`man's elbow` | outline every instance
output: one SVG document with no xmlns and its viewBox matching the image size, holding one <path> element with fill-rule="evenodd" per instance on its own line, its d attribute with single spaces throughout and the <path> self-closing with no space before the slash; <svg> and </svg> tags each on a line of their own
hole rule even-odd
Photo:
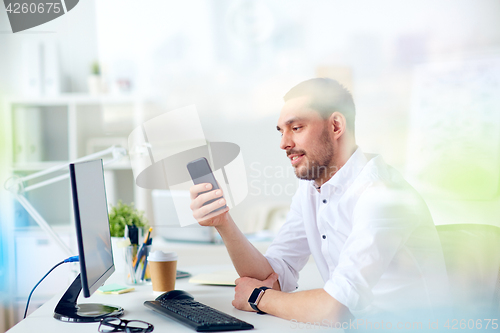
<svg viewBox="0 0 500 333">
<path fill-rule="evenodd" d="M 339 322 L 344 322 L 350 319 L 354 318 L 347 307 L 341 303 L 339 301 L 329 294 L 322 288 L 324 302 L 322 302 L 323 306 L 323 319 L 334 323 Z"/>
</svg>

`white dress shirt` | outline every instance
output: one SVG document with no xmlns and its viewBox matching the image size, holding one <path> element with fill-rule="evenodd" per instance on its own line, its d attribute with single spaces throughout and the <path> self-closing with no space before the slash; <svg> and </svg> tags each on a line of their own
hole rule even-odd
<svg viewBox="0 0 500 333">
<path fill-rule="evenodd" d="M 355 317 L 371 316 L 383 313 L 400 313 L 409 309 L 432 309 L 441 306 L 448 294 L 448 285 L 441 245 L 432 219 L 425 203 L 418 194 L 402 177 L 396 170 L 388 166 L 379 155 L 366 155 L 358 148 L 343 167 L 328 181 L 321 186 L 320 193 L 315 189 L 312 181 L 300 181 L 299 188 L 292 200 L 291 208 L 286 221 L 266 253 L 266 257 L 278 276 L 282 292 L 296 290 L 299 273 L 312 254 L 325 284 L 324 290 L 349 309 Z"/>
</svg>

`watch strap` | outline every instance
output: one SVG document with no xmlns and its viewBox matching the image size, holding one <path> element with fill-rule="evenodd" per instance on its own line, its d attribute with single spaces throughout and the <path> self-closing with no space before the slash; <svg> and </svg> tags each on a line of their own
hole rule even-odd
<svg viewBox="0 0 500 333">
<path fill-rule="evenodd" d="M 257 314 L 266 314 L 266 313 L 260 310 L 257 306 L 260 300 L 263 295 L 263 293 L 262 296 L 259 298 L 254 301 L 257 303 L 250 302 L 250 300 L 249 299 L 249 303 L 252 308 L 253 309 L 257 311 Z M 255 288 L 252 294 L 252 295 L 257 291 L 259 291 L 259 295 L 267 290 L 267 289 L 271 289 L 271 288 L 263 286 L 264 287 L 256 288 Z M 252 297 L 253 296 L 249 297 L 252 298 Z"/>
</svg>

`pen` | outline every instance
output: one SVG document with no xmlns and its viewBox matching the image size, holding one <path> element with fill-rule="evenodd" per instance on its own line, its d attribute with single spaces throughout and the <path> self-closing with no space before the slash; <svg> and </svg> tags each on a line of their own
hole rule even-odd
<svg viewBox="0 0 500 333">
<path fill-rule="evenodd" d="M 141 247 L 137 255 L 137 261 L 136 259 L 134 270 L 137 271 L 140 261 L 145 254 L 147 244 L 150 238 L 152 227 L 150 227 L 146 236 L 144 242 Z"/>
<path fill-rule="evenodd" d="M 151 234 L 151 232 L 153 228 L 151 227 L 150 227 L 144 241 L 144 245 L 148 245 L 147 244 L 149 241 Z"/>
<path fill-rule="evenodd" d="M 148 257 L 147 248 L 144 249 L 146 249 L 145 252 L 146 252 L 145 255 L 144 265 L 141 277 L 141 280 L 144 280 L 148 262 Z M 146 246 L 148 246 L 152 244 L 152 238 L 149 238 L 146 244 Z"/>
</svg>

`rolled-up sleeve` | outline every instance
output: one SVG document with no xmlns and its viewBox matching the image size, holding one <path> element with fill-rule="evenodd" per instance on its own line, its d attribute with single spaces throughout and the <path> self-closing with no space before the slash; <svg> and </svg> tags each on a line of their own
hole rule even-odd
<svg viewBox="0 0 500 333">
<path fill-rule="evenodd" d="M 378 189 L 374 191 L 366 191 L 358 202 L 353 215 L 353 225 L 352 230 L 345 243 L 340 254 L 338 265 L 330 275 L 330 279 L 324 284 L 324 290 L 341 303 L 348 307 L 352 314 L 359 313 L 368 308 L 372 302 L 374 297 L 372 290 L 374 286 L 380 279 L 397 253 L 404 245 L 419 223 L 419 214 L 414 211 L 414 196 L 395 190 L 382 190 Z"/>
<path fill-rule="evenodd" d="M 299 272 L 307 262 L 310 255 L 310 251 L 306 235 L 300 207 L 300 203 L 298 197 L 298 193 L 293 197 L 291 208 L 285 223 L 280 229 L 276 237 L 266 252 L 265 256 L 275 272 L 279 275 L 279 281 L 281 290 L 287 292 L 294 291 L 298 286 Z"/>
</svg>

